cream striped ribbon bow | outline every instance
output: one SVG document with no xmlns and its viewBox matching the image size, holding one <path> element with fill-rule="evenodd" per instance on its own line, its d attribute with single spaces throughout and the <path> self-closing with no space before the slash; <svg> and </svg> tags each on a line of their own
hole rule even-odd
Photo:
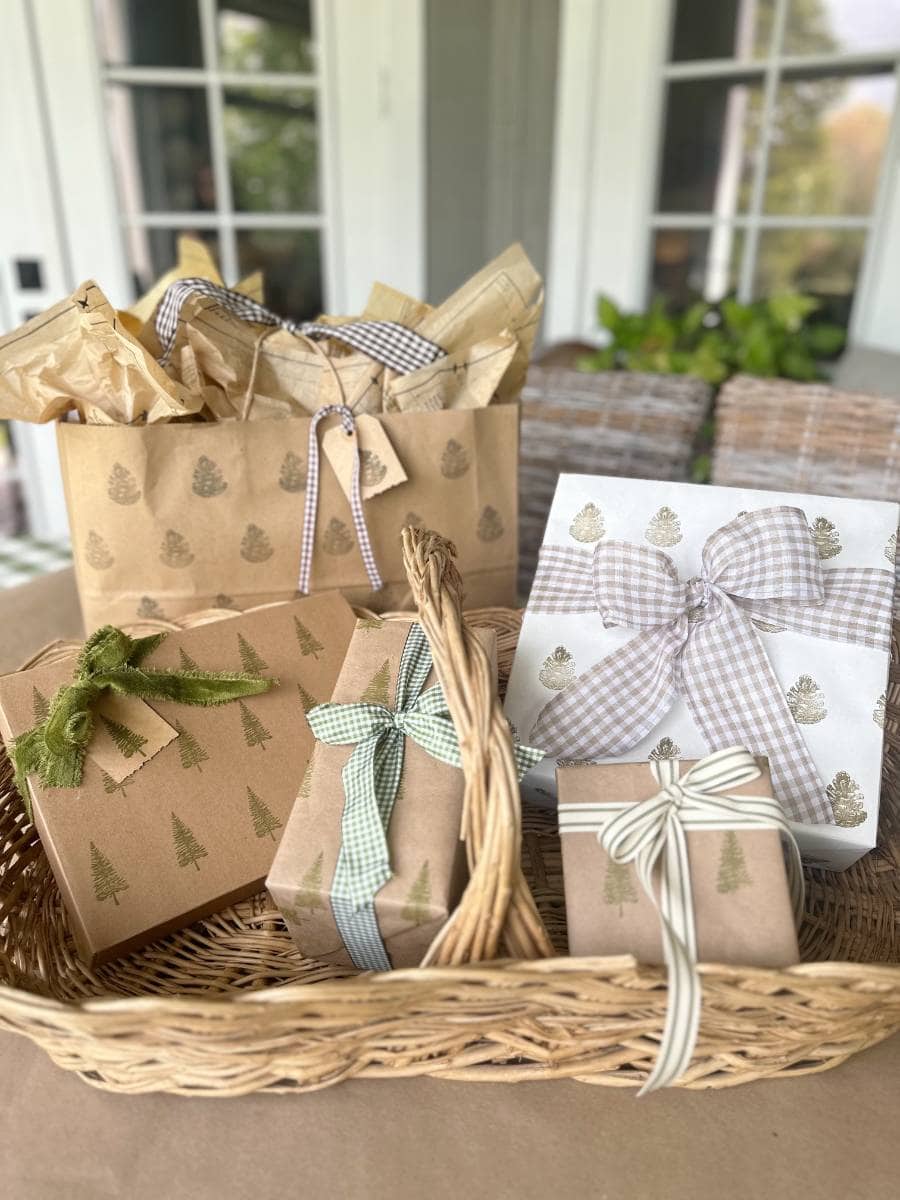
<svg viewBox="0 0 900 1200">
<path fill-rule="evenodd" d="M 803 913 L 804 889 L 799 850 L 779 801 L 763 796 L 729 796 L 726 789 L 757 780 L 762 774 L 752 754 L 740 746 L 707 755 L 681 776 L 677 760 L 651 761 L 650 766 L 662 790 L 638 804 L 614 802 L 559 805 L 560 833 L 594 832 L 610 859 L 617 863 L 634 862 L 641 884 L 660 914 L 663 950 L 668 973 L 669 1000 L 659 1053 L 654 1068 L 638 1095 L 672 1084 L 688 1067 L 696 1044 L 701 1008 L 701 983 L 697 967 L 696 931 L 686 835 L 687 830 L 709 831 L 772 828 L 780 832 L 788 852 L 787 863 L 791 900 L 798 925 Z"/>
</svg>

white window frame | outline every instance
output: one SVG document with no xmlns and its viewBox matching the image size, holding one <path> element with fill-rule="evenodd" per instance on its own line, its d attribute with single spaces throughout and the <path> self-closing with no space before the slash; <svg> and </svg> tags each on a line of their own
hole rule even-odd
<svg viewBox="0 0 900 1200">
<path fill-rule="evenodd" d="M 641 310 L 648 301 L 651 244 L 654 227 L 708 228 L 710 218 L 654 213 L 666 83 L 673 78 L 746 76 L 750 63 L 711 59 L 700 64 L 667 62 L 674 0 L 562 0 L 556 147 L 554 170 L 546 340 L 577 338 L 599 342 L 595 299 L 603 291 L 628 310 Z M 848 330 L 852 342 L 900 352 L 900 272 L 890 265 L 900 261 L 900 106 L 897 102 L 874 208 L 871 217 L 768 217 L 762 214 L 766 162 L 761 159 L 756 169 L 750 213 L 734 222 L 756 241 L 762 228 L 791 227 L 867 228 L 868 235 Z M 799 65 L 821 68 L 879 65 L 895 54 L 867 53 L 769 58 L 762 75 L 766 113 L 772 112 L 783 67 Z M 738 295 L 749 297 L 754 253 L 746 254 Z M 778 0 L 775 20 L 783 27 L 788 0 Z M 895 72 L 900 97 L 900 66 Z"/>
</svg>

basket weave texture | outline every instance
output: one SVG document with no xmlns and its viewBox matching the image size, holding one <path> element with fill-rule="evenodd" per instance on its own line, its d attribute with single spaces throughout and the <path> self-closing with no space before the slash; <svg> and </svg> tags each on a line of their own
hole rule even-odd
<svg viewBox="0 0 900 1200">
<path fill-rule="evenodd" d="M 568 1076 L 619 1087 L 642 1084 L 655 1057 L 667 1000 L 664 971 L 624 958 L 565 959 L 566 934 L 558 840 L 551 814 L 526 814 L 523 831 L 509 737 L 483 656 L 460 619 L 461 591 L 447 544 L 435 536 L 406 532 L 406 551 L 417 602 L 465 749 L 465 833 L 473 875 L 459 910 L 428 952 L 427 967 L 363 976 L 301 958 L 266 894 L 256 896 L 117 962 L 90 971 L 77 959 L 63 906 L 39 842 L 23 814 L 5 757 L 0 766 L 0 1028 L 30 1037 L 60 1065 L 109 1090 L 230 1096 L 256 1091 L 312 1090 L 352 1077 L 431 1075 L 455 1079 L 504 1081 Z M 808 909 L 801 940 L 804 957 L 811 961 L 783 971 L 703 964 L 703 1016 L 695 1057 L 680 1085 L 719 1088 L 763 1077 L 822 1071 L 900 1028 L 898 925 L 900 910 L 900 657 L 895 643 L 886 727 L 887 761 L 881 848 L 840 876 L 808 870 Z M 502 676 L 510 667 L 520 616 L 508 609 L 467 613 L 467 622 L 497 629 Z M 225 615 L 207 612 L 190 623 Z"/>
</svg>

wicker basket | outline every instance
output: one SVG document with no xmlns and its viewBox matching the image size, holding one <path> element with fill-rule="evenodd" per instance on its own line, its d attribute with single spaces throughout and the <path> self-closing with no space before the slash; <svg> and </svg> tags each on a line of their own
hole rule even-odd
<svg viewBox="0 0 900 1200">
<path fill-rule="evenodd" d="M 252 1092 L 315 1089 L 352 1077 L 431 1075 L 452 1079 L 509 1080 L 567 1077 L 616 1086 L 640 1085 L 653 1062 L 667 1004 L 664 972 L 626 957 L 581 959 L 543 956 L 566 949 L 558 838 L 547 814 L 527 816 L 523 835 L 510 743 L 483 654 L 461 623 L 459 581 L 442 539 L 407 533 L 406 551 L 415 595 L 465 748 L 465 833 L 473 872 L 462 905 L 429 952 L 429 967 L 360 976 L 300 958 L 266 895 L 259 895 L 120 961 L 89 971 L 76 958 L 60 898 L 34 831 L 26 825 L 6 761 L 0 767 L 0 1027 L 30 1037 L 62 1065 L 100 1087 L 123 1092 L 163 1091 L 223 1096 Z M 801 943 L 806 959 L 853 957 L 861 962 L 814 961 L 783 971 L 703 964 L 703 1023 L 693 1062 L 681 1085 L 719 1088 L 762 1077 L 822 1071 L 900 1028 L 900 969 L 897 952 L 899 830 L 893 821 L 900 787 L 900 667 L 895 652 L 887 718 L 888 764 L 883 848 L 840 876 L 809 871 L 809 909 Z M 509 610 L 483 610 L 468 619 L 498 629 L 501 660 L 508 671 L 520 619 Z M 519 872 L 519 842 L 531 893 Z M 483 963 L 500 951 L 511 958 Z"/>
</svg>

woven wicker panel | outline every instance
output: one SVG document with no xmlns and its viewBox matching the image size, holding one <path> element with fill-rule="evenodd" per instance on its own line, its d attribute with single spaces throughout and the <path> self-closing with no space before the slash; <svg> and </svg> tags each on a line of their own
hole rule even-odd
<svg viewBox="0 0 900 1200">
<path fill-rule="evenodd" d="M 693 446 L 710 402 L 710 388 L 694 377 L 620 372 L 583 373 L 572 369 L 531 366 L 522 397 L 520 488 L 520 595 L 527 595 L 536 565 L 537 555 L 558 476 L 562 472 L 597 474 L 661 480 L 686 480 Z"/>
<path fill-rule="evenodd" d="M 895 501 L 900 495 L 900 399 L 837 390 L 822 384 L 801 384 L 781 380 L 736 376 L 721 389 L 716 405 L 716 434 L 712 473 L 714 484 Z"/>
</svg>

